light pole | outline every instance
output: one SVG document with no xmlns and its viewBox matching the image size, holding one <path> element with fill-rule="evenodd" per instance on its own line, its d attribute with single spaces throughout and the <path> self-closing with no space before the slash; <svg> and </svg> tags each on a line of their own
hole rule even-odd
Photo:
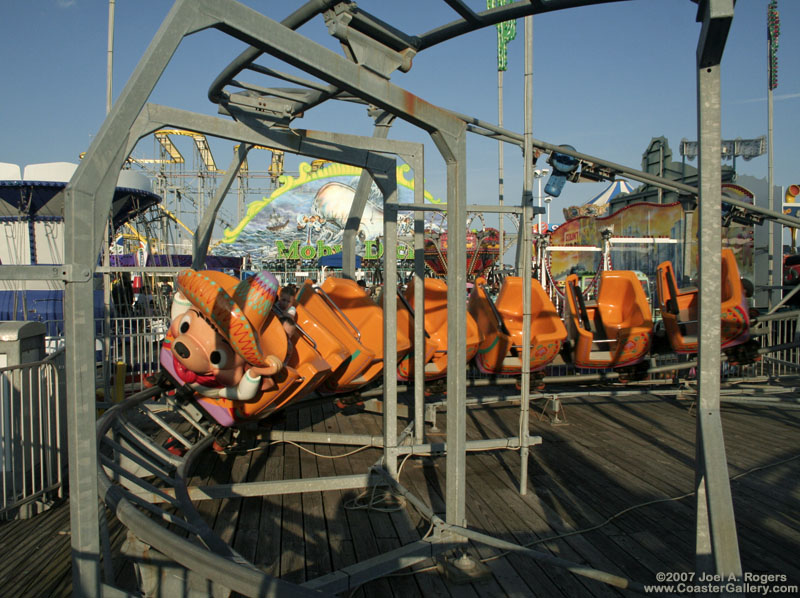
<svg viewBox="0 0 800 598">
<path fill-rule="evenodd" d="M 546 219 L 547 229 L 549 232 L 550 228 L 550 205 L 553 198 L 551 196 L 547 196 L 543 198 L 546 206 Z"/>
<path fill-rule="evenodd" d="M 534 169 L 533 174 L 534 178 L 538 181 L 537 202 L 538 207 L 541 208 L 542 206 L 542 179 L 549 174 L 550 170 L 545 168 L 546 169 Z M 541 212 L 538 215 L 538 223 L 537 232 L 541 234 L 542 222 L 542 217 Z"/>
<path fill-rule="evenodd" d="M 510 20 L 496 24 L 497 32 L 498 58 L 498 126 L 502 128 L 503 124 L 503 75 L 507 68 L 507 44 L 516 37 L 516 20 Z M 504 198 L 504 141 L 498 139 L 498 195 L 499 205 L 502 209 Z M 504 215 L 501 211 L 499 218 L 499 230 L 500 264 L 504 265 L 505 244 L 504 237 Z M 509 4 L 512 0 L 487 0 L 487 10 Z"/>
</svg>

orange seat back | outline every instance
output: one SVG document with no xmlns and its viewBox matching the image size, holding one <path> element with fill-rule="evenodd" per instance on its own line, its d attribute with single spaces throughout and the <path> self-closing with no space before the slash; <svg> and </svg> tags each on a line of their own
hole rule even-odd
<svg viewBox="0 0 800 598">
<path fill-rule="evenodd" d="M 630 329 L 638 327 L 652 328 L 652 320 L 651 309 L 642 285 L 634 272 L 613 270 L 601 272 L 597 303 L 603 325 L 607 332 L 611 329 Z"/>
<path fill-rule="evenodd" d="M 383 309 L 368 296 L 365 290 L 354 281 L 349 279 L 332 277 L 326 279 L 321 288 L 360 333 L 360 342 L 374 353 L 376 358 L 382 360 L 384 356 L 383 345 Z M 410 351 L 412 343 L 407 331 L 398 326 L 397 331 L 397 352 L 400 357 Z"/>
<path fill-rule="evenodd" d="M 534 338 L 540 335 L 554 335 L 553 339 L 564 340 L 566 336 L 566 329 L 553 304 L 548 295 L 538 280 L 531 278 L 531 333 Z M 523 312 L 523 286 L 521 277 L 509 276 L 503 280 L 496 302 L 496 307 L 510 331 L 519 330 L 521 335 Z"/>
</svg>

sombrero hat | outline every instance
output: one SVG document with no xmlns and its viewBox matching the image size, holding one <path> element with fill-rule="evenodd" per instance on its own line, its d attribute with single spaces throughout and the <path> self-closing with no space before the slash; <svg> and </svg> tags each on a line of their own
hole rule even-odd
<svg viewBox="0 0 800 598">
<path fill-rule="evenodd" d="M 176 285 L 191 304 L 200 311 L 202 315 L 208 319 L 221 335 L 229 341 L 233 349 L 248 363 L 255 366 L 268 366 L 267 361 L 259 341 L 259 337 L 266 324 L 276 297 L 279 285 L 277 279 L 269 272 L 262 272 L 242 281 L 221 272 L 186 270 L 179 273 L 176 278 Z"/>
</svg>

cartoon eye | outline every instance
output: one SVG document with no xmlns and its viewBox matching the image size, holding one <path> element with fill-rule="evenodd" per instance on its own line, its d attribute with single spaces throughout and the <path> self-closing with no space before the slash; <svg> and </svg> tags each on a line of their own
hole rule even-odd
<svg viewBox="0 0 800 598">
<path fill-rule="evenodd" d="M 190 330 L 191 317 L 188 313 L 184 315 L 180 322 L 179 330 L 181 334 L 185 334 Z"/>
<path fill-rule="evenodd" d="M 215 350 L 210 353 L 209 359 L 211 364 L 219 369 L 224 368 L 227 362 L 227 356 L 225 352 L 217 350 Z"/>
</svg>

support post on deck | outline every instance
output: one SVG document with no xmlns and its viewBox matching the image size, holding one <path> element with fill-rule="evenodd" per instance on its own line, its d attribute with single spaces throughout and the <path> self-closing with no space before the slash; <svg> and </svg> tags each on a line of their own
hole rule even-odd
<svg viewBox="0 0 800 598">
<path fill-rule="evenodd" d="M 384 311 L 383 324 L 383 355 L 384 359 L 383 382 L 384 413 L 383 417 L 384 437 L 384 465 L 392 476 L 397 476 L 397 447 L 398 443 L 397 424 L 397 377 L 395 368 L 387 366 L 397 363 L 397 293 L 385 292 L 383 307 Z M 383 224 L 384 242 L 384 289 L 397 289 L 397 187 L 396 165 L 390 172 L 374 173 L 367 180 L 374 178 L 384 198 L 384 220 Z M 363 174 L 359 186 L 364 179 Z"/>
<path fill-rule="evenodd" d="M 448 353 L 447 386 L 447 434 L 448 450 L 446 458 L 446 522 L 455 525 L 466 525 L 466 404 L 466 264 L 466 165 L 466 124 L 462 122 L 458 135 L 450 135 L 440 130 L 431 134 L 447 165 L 448 246 L 447 251 Z"/>
<path fill-rule="evenodd" d="M 700 280 L 699 323 L 700 332 L 698 357 L 699 375 L 696 446 L 696 499 L 697 509 L 696 532 L 696 567 L 697 571 L 740 578 L 742 574 L 738 543 L 720 414 L 720 381 L 721 227 L 721 121 L 720 63 L 733 14 L 733 0 L 702 0 L 698 6 L 698 19 L 702 24 L 697 53 L 699 168 L 699 276 Z"/>
<path fill-rule="evenodd" d="M 534 152 L 532 140 L 533 100 L 533 16 L 527 16 L 524 20 L 526 50 L 525 54 L 524 115 L 525 124 L 523 153 L 524 165 L 523 190 L 517 252 L 521 262 L 517 266 L 523 285 L 523 302 L 521 374 L 520 435 L 521 442 L 520 453 L 520 494 L 527 494 L 528 477 L 530 392 L 531 300 L 531 258 L 532 239 L 531 228 L 533 199 L 534 161 Z"/>
</svg>

